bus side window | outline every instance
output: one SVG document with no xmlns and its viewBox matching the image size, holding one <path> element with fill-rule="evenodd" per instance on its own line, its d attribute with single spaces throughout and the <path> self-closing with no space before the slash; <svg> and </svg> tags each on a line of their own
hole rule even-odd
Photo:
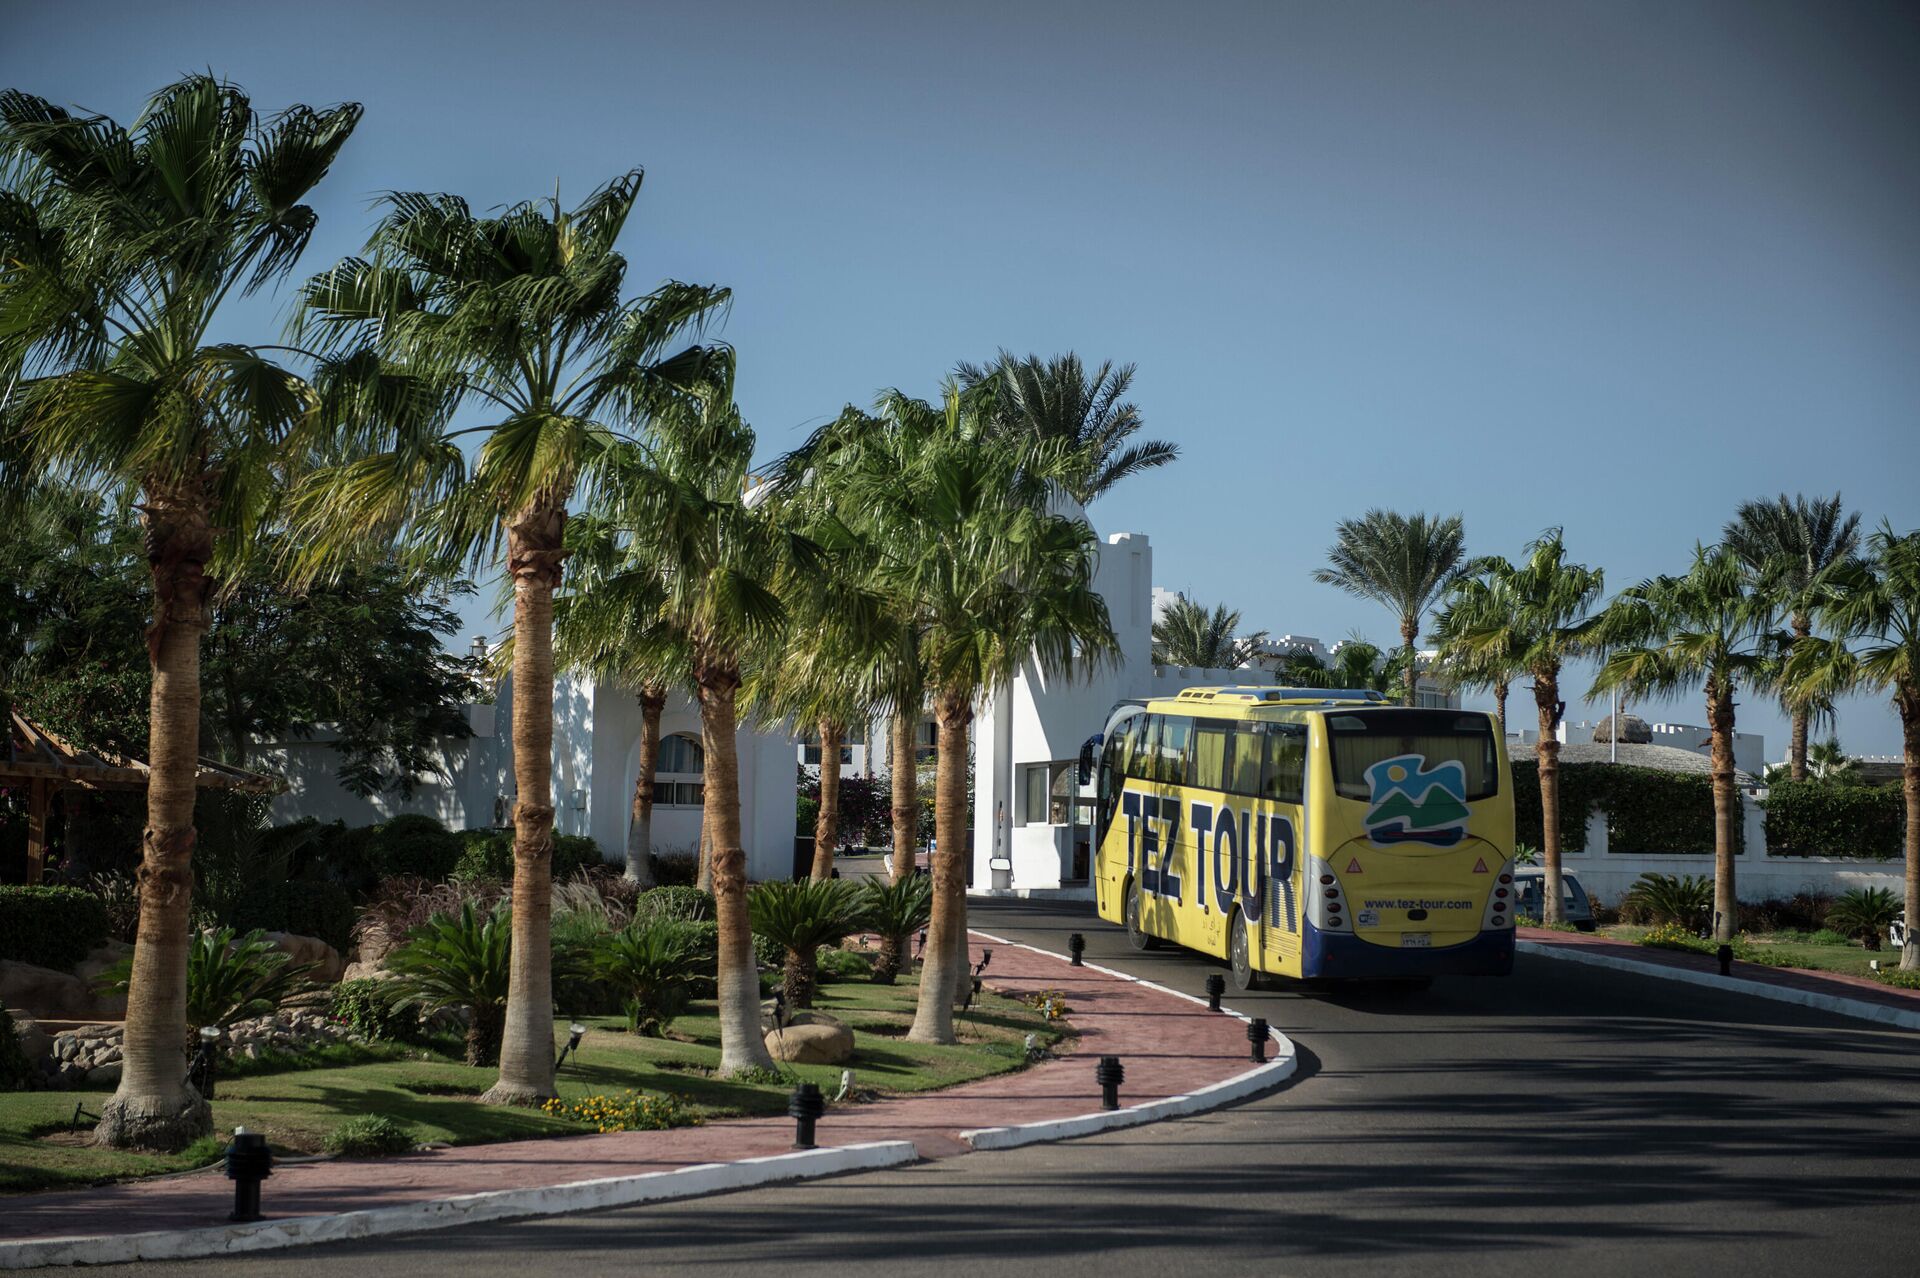
<svg viewBox="0 0 1920 1278">
<path fill-rule="evenodd" d="M 1263 757 L 1263 744 L 1267 735 L 1260 725 L 1243 724 L 1234 729 L 1230 738 L 1230 747 L 1225 788 L 1233 793 L 1251 798 L 1260 795 L 1259 786 Z"/>
<path fill-rule="evenodd" d="M 1212 791 L 1226 790 L 1226 768 L 1230 726 L 1223 722 L 1200 721 L 1195 725 L 1191 784 L 1196 788 Z"/>
<path fill-rule="evenodd" d="M 1187 785 L 1187 754 L 1193 720 L 1186 716 L 1165 716 L 1162 720 L 1158 748 L 1159 763 L 1155 779 L 1164 785 Z"/>
<path fill-rule="evenodd" d="M 1261 796 L 1271 800 L 1296 804 L 1302 802 L 1304 791 L 1304 778 L 1307 738 L 1305 725 L 1297 724 L 1278 724 L 1271 727 L 1268 735 L 1262 773 Z"/>
<path fill-rule="evenodd" d="M 1151 780 L 1156 776 L 1156 755 L 1162 715 L 1142 715 L 1136 721 L 1138 728 L 1129 734 L 1130 748 L 1128 775 L 1134 779 Z"/>
</svg>

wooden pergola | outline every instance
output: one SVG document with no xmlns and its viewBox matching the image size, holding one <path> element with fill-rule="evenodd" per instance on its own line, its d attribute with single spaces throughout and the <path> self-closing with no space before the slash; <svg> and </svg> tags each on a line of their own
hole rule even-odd
<svg viewBox="0 0 1920 1278">
<path fill-rule="evenodd" d="M 27 883 L 39 883 L 44 870 L 48 809 L 53 798 L 64 790 L 103 791 L 145 791 L 152 773 L 147 761 L 106 751 L 90 751 L 76 747 L 9 706 L 6 747 L 0 754 L 0 786 L 25 785 L 29 792 Z M 275 778 L 202 758 L 198 763 L 197 783 L 201 788 L 272 794 L 284 784 Z"/>
</svg>

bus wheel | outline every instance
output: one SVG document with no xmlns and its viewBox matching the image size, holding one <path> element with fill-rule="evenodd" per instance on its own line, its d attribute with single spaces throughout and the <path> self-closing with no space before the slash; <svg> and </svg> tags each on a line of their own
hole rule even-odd
<svg viewBox="0 0 1920 1278">
<path fill-rule="evenodd" d="M 1250 940 L 1244 914 L 1236 909 L 1230 925 L 1229 950 L 1229 960 L 1233 986 L 1240 991 L 1250 991 L 1259 988 L 1261 975 L 1252 965 Z"/>
<path fill-rule="evenodd" d="M 1137 951 L 1153 950 L 1159 948 L 1159 941 L 1146 932 L 1141 917 L 1142 903 L 1138 883 L 1129 881 L 1126 891 L 1124 915 L 1126 931 L 1131 948 Z"/>
</svg>

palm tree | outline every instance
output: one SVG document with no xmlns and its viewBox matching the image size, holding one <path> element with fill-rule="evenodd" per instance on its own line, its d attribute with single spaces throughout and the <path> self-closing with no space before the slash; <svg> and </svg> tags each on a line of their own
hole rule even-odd
<svg viewBox="0 0 1920 1278">
<path fill-rule="evenodd" d="M 1342 520 L 1337 526 L 1335 544 L 1329 549 L 1329 567 L 1315 571 L 1315 580 L 1385 605 L 1395 612 L 1408 661 L 1403 670 L 1405 704 L 1414 705 L 1417 676 L 1415 645 L 1425 613 L 1457 576 L 1464 553 L 1463 523 L 1459 515 L 1444 518 L 1418 513 L 1411 517 L 1376 509 L 1357 520 Z"/>
<path fill-rule="evenodd" d="M 1179 596 L 1152 622 L 1153 660 L 1156 665 L 1208 669 L 1230 669 L 1246 665 L 1264 644 L 1268 632 L 1260 631 L 1238 637 L 1237 632 L 1241 614 L 1221 604 L 1209 612 L 1205 607 Z"/>
<path fill-rule="evenodd" d="M 776 655 L 789 630 L 789 611 L 783 599 L 820 560 L 813 545 L 784 527 L 765 484 L 752 484 L 748 469 L 755 438 L 731 400 L 731 383 L 719 382 L 656 413 L 646 446 L 622 449 L 609 473 L 608 518 L 618 525 L 627 554 L 640 565 L 662 565 L 660 624 L 682 637 L 701 711 L 705 757 L 703 822 L 718 931 L 717 982 L 724 1075 L 772 1065 L 760 1032 L 759 986 L 752 948 L 740 807 L 737 735 L 741 693 L 755 663 Z"/>
<path fill-rule="evenodd" d="M 1512 681 L 1526 673 L 1522 650 L 1516 645 L 1468 645 L 1463 636 L 1470 631 L 1485 632 L 1511 615 L 1515 605 L 1506 593 L 1502 582 L 1515 571 L 1507 561 L 1497 556 L 1476 560 L 1450 588 L 1445 605 L 1435 622 L 1433 634 L 1438 650 L 1437 676 L 1455 689 L 1491 691 L 1496 701 L 1496 718 L 1504 735 L 1507 728 L 1507 702 Z"/>
<path fill-rule="evenodd" d="M 1053 513 L 1048 507 L 1058 488 L 1087 468 L 1075 446 L 1051 439 L 1005 435 L 994 427 L 993 380 L 965 389 L 950 384 L 941 409 L 892 391 L 881 404 L 892 429 L 873 433 L 849 452 L 837 482 L 840 523 L 875 549 L 874 587 L 916 635 L 937 726 L 935 894 L 916 1018 L 908 1036 L 916 1042 L 953 1042 L 952 1004 L 966 973 L 964 884 L 968 729 L 977 699 L 1028 661 L 1050 676 L 1109 659 L 1118 650 L 1104 602 L 1091 586 L 1095 538 L 1085 519 Z"/>
<path fill-rule="evenodd" d="M 562 577 L 569 502 L 595 492 L 606 457 L 622 445 L 621 424 L 643 421 L 688 384 L 731 362 L 729 354 L 694 345 L 667 356 L 727 302 L 725 289 L 671 282 L 640 298 L 624 297 L 626 260 L 615 247 L 641 189 L 638 168 L 612 181 L 569 212 L 555 200 L 522 203 L 489 217 L 476 216 L 459 196 L 391 193 L 364 258 L 347 259 L 306 285 L 300 331 L 313 336 L 331 356 L 324 384 L 330 415 L 343 423 L 350 456 L 298 493 L 296 509 L 314 541 L 308 572 L 359 553 L 371 537 L 405 536 L 442 561 L 477 564 L 503 548 L 514 595 L 513 736 L 515 786 L 512 980 L 498 1082 L 485 1096 L 489 1102 L 531 1104 L 554 1095 L 549 897 L 554 810 L 552 782 L 553 599 Z M 479 424 L 453 430 L 454 413 L 468 406 L 485 416 Z M 481 436 L 471 459 L 459 439 Z"/>
<path fill-rule="evenodd" d="M 1605 586 L 1602 571 L 1566 562 L 1561 528 L 1551 528 L 1527 546 L 1528 558 L 1518 568 L 1497 557 L 1476 560 L 1469 568 L 1468 586 L 1456 587 L 1457 609 L 1450 609 L 1441 627 L 1467 668 L 1488 671 L 1522 670 L 1532 677 L 1539 727 L 1536 751 L 1542 811 L 1543 910 L 1545 923 L 1564 923 L 1558 777 L 1559 742 L 1557 732 L 1563 709 L 1559 681 L 1564 658 L 1582 650 L 1591 621 L 1587 614 Z"/>
<path fill-rule="evenodd" d="M 1128 476 L 1172 462 L 1178 457 L 1177 445 L 1163 441 L 1129 442 L 1145 425 L 1137 406 L 1125 400 L 1136 367 L 1104 362 L 1090 373 L 1074 352 L 1046 360 L 1034 354 L 1020 359 L 1004 349 L 986 366 L 961 363 L 955 373 L 965 389 L 995 381 L 994 426 L 1010 434 L 1063 444 L 1076 459 L 1075 468 L 1059 481 L 1060 490 L 1084 508 Z"/>
<path fill-rule="evenodd" d="M 1779 608 L 1787 613 L 1794 640 L 1810 637 L 1814 594 L 1823 575 L 1855 554 L 1859 543 L 1859 513 L 1846 514 L 1838 492 L 1831 499 L 1779 496 L 1774 501 L 1745 501 L 1723 530 L 1723 541 L 1757 575 L 1770 581 Z M 1789 761 L 1792 780 L 1806 779 L 1810 720 L 1831 717 L 1832 702 L 1811 702 L 1783 687 L 1780 692 L 1791 721 Z"/>
<path fill-rule="evenodd" d="M 1885 522 L 1867 540 L 1865 561 L 1840 565 L 1818 587 L 1815 604 L 1820 621 L 1835 637 L 1799 639 L 1788 662 L 1784 683 L 1804 695 L 1830 698 L 1855 689 L 1890 692 L 1903 732 L 1905 903 L 1909 939 L 1902 953 L 1902 969 L 1920 969 L 1920 947 L 1911 924 L 1920 918 L 1920 529 L 1899 535 Z"/>
<path fill-rule="evenodd" d="M 218 581 L 258 537 L 286 480 L 310 444 L 313 391 L 268 356 L 281 348 L 210 341 L 229 298 L 277 281 L 293 268 L 309 241 L 316 215 L 301 201 L 322 178 L 361 117 L 360 106 L 295 107 L 262 121 L 240 89 L 199 74 L 162 89 L 130 128 L 101 116 L 75 116 L 41 98 L 10 90 L 0 97 L 0 305 L 0 436 L 10 441 L 0 483 L 17 494 L 54 475 L 137 497 L 152 576 L 150 780 L 141 872 L 141 919 L 133 966 L 121 1082 L 103 1111 L 96 1138 L 106 1145 L 178 1149 L 212 1129 L 209 1107 L 188 1084 L 184 1047 L 189 901 L 200 721 L 200 651 Z"/>
<path fill-rule="evenodd" d="M 1710 763 L 1715 811 L 1715 936 L 1730 943 L 1737 929 L 1733 830 L 1741 815 L 1734 780 L 1735 690 L 1742 684 L 1762 688 L 1773 675 L 1772 605 L 1737 555 L 1726 547 L 1697 547 L 1688 573 L 1647 580 L 1617 596 L 1583 637 L 1583 642 L 1607 654 L 1592 689 L 1596 693 L 1618 687 L 1638 696 L 1665 696 L 1703 686 L 1710 734 Z"/>
</svg>

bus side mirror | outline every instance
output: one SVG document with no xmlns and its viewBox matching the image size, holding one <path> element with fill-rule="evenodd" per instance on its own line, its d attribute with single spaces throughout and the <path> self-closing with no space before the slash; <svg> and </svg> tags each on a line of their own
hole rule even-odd
<svg viewBox="0 0 1920 1278">
<path fill-rule="evenodd" d="M 1097 734 L 1084 741 L 1078 756 L 1077 771 L 1078 784 L 1083 787 L 1093 783 L 1096 757 L 1103 738 L 1101 734 Z"/>
</svg>

